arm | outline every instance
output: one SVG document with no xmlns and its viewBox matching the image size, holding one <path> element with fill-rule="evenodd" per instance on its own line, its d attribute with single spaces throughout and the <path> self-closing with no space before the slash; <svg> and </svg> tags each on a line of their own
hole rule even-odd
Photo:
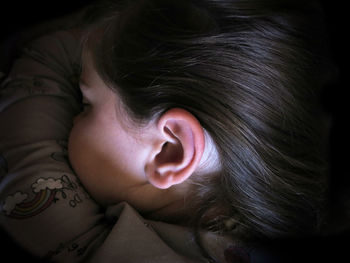
<svg viewBox="0 0 350 263">
<path fill-rule="evenodd" d="M 71 251 L 65 256 L 74 258 L 74 262 L 80 261 L 92 247 L 88 241 L 94 239 L 94 244 L 98 243 L 95 238 L 97 233 L 103 233 L 107 226 L 100 223 L 104 216 L 100 211 L 100 207 L 92 200 L 84 190 L 68 163 L 66 144 L 73 117 L 80 109 L 80 92 L 77 85 L 79 71 L 80 53 L 79 41 L 69 33 L 61 31 L 41 38 L 33 42 L 25 48 L 22 55 L 14 64 L 9 75 L 2 83 L 0 92 L 0 153 L 1 157 L 0 192 L 0 224 L 13 240 L 26 250 L 39 257 L 53 256 L 58 251 L 67 250 Z M 85 240 L 85 249 L 80 241 L 79 249 L 77 243 L 72 241 L 83 237 Z M 68 262 L 66 258 L 61 260 Z"/>
</svg>

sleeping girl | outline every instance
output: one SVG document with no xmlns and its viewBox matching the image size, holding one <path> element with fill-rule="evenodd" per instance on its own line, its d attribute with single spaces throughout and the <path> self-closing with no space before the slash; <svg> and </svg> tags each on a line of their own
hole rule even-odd
<svg viewBox="0 0 350 263">
<path fill-rule="evenodd" d="M 69 135 L 68 152 L 72 168 L 88 193 L 101 207 L 109 207 L 124 201 L 137 210 L 144 218 L 194 228 L 197 242 L 201 245 L 200 230 L 205 230 L 246 242 L 259 239 L 272 239 L 317 234 L 322 226 L 327 186 L 327 166 L 322 151 L 323 137 L 319 93 L 327 80 L 328 64 L 323 43 L 322 24 L 314 5 L 299 1 L 279 0 L 274 1 L 150 0 L 116 1 L 104 9 L 104 13 L 83 29 L 75 31 L 81 43 L 81 68 L 79 83 L 82 109 L 75 118 Z"/>
</svg>

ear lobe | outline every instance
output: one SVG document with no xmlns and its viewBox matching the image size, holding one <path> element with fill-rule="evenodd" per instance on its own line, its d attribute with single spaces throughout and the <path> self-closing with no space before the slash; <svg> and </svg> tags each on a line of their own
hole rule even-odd
<svg viewBox="0 0 350 263">
<path fill-rule="evenodd" d="M 204 148 L 204 132 L 202 127 L 196 118 L 192 114 L 187 111 L 182 109 L 174 108 L 163 114 L 159 120 L 157 126 L 161 139 L 162 144 L 158 151 L 155 152 L 153 157 L 146 167 L 146 174 L 150 183 L 158 188 L 165 189 L 183 182 L 193 174 L 199 163 L 203 154 Z"/>
</svg>

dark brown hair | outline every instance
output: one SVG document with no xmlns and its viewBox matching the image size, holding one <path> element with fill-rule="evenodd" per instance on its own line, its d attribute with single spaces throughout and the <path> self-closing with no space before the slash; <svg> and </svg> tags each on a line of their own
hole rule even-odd
<svg viewBox="0 0 350 263">
<path fill-rule="evenodd" d="M 222 232 L 228 232 L 245 237 L 266 237 L 271 238 L 312 234 L 317 231 L 321 223 L 327 179 L 327 166 L 322 154 L 323 143 L 321 114 L 318 95 L 328 77 L 328 61 L 325 55 L 323 24 L 318 6 L 312 1 L 264 0 L 136 0 L 118 2 L 118 11 L 105 17 L 101 23 L 105 31 L 104 38 L 97 41 L 94 51 L 94 57 L 98 72 L 106 82 L 112 85 L 121 97 L 130 115 L 137 123 L 145 123 L 152 118 L 174 107 L 180 107 L 194 114 L 211 136 L 219 153 L 222 170 L 218 175 L 199 179 L 193 186 L 193 206 L 198 210 L 193 216 L 194 225 Z"/>
</svg>

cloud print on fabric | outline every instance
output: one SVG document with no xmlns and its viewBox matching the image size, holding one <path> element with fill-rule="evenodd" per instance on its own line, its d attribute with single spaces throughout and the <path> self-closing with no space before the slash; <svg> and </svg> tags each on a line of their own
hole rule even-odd
<svg viewBox="0 0 350 263">
<path fill-rule="evenodd" d="M 37 180 L 32 186 L 33 191 L 36 193 L 40 192 L 41 190 L 45 190 L 46 188 L 52 190 L 57 189 L 61 189 L 63 188 L 62 181 L 59 179 L 48 178 L 48 179 L 41 178 Z"/>
<path fill-rule="evenodd" d="M 6 198 L 2 208 L 4 212 L 8 215 L 10 214 L 15 207 L 16 205 L 22 203 L 26 198 L 27 200 L 28 195 L 24 193 L 20 192 L 17 192 L 13 195 L 7 196 L 7 198 Z"/>
</svg>

